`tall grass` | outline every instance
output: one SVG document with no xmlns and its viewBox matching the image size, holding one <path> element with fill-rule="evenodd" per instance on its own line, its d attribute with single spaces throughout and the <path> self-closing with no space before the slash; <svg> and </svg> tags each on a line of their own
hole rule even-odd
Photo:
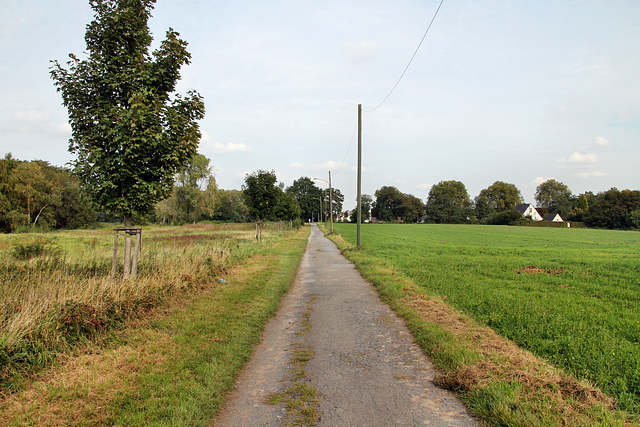
<svg viewBox="0 0 640 427">
<path fill-rule="evenodd" d="M 0 388 L 14 388 L 17 374 L 46 364 L 52 360 L 57 352 L 87 338 L 116 326 L 124 320 L 160 304 L 166 299 L 192 289 L 218 283 L 229 268 L 253 254 L 256 248 L 254 227 L 250 224 L 218 224 L 175 227 L 146 227 L 143 231 L 143 244 L 136 280 L 126 281 L 109 279 L 113 251 L 113 231 L 109 228 L 100 230 L 59 232 L 42 235 L 25 234 L 0 236 Z M 278 225 L 267 228 L 266 241 L 279 238 Z"/>
<path fill-rule="evenodd" d="M 479 322 L 492 328 L 500 334 L 580 379 L 588 380 L 616 399 L 619 407 L 636 414 L 640 414 L 640 233 L 582 229 L 548 229 L 523 227 L 418 225 L 365 225 L 362 232 L 363 250 L 372 259 L 391 264 L 430 294 L 438 296 Z M 335 228 L 348 241 L 355 241 L 355 227 L 337 224 Z"/>
</svg>

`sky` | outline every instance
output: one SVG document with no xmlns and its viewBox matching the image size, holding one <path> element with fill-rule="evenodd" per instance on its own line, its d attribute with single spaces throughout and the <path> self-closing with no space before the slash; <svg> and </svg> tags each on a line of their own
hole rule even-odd
<svg viewBox="0 0 640 427">
<path fill-rule="evenodd" d="M 220 189 L 240 189 L 247 172 L 273 169 L 285 187 L 304 176 L 329 181 L 345 195 L 345 210 L 356 205 L 357 109 L 362 104 L 362 193 L 371 195 L 382 186 L 392 186 L 426 200 L 431 186 L 441 181 L 463 181 L 472 199 L 497 180 L 517 185 L 525 201 L 533 204 L 536 187 L 551 177 L 566 184 L 574 194 L 620 189 L 640 189 L 640 1 L 631 0 L 445 0 L 420 48 L 416 50 L 441 0 L 235 0 L 157 0 L 149 25 L 157 47 L 170 26 L 188 43 L 193 62 L 183 68 L 178 93 L 196 90 L 205 98 L 206 116 L 199 124 L 203 135 L 198 151 L 211 159 Z M 67 150 L 71 133 L 64 107 L 48 73 L 52 59 L 64 64 L 71 52 L 84 59 L 84 32 L 94 13 L 86 0 L 0 0 L 0 156 L 9 153 L 21 160 L 42 159 L 61 167 L 74 158 Z M 391 95 L 381 104 L 403 73 L 414 53 L 413 61 Z M 328 183 L 318 180 L 318 186 L 326 189 Z"/>
</svg>

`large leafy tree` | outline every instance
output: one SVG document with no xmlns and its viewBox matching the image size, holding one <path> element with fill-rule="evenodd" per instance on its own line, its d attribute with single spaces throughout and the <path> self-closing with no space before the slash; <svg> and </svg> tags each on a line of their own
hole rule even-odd
<svg viewBox="0 0 640 427">
<path fill-rule="evenodd" d="M 615 229 L 640 228 L 640 191 L 636 190 L 620 190 L 613 188 L 605 192 L 597 195 L 595 202 L 590 205 L 588 212 L 585 216 L 584 221 L 589 227 L 593 227 Z"/>
<path fill-rule="evenodd" d="M 481 190 L 480 194 L 475 199 L 475 206 L 476 216 L 480 219 L 486 218 L 493 214 L 513 210 L 515 206 L 523 201 L 520 191 L 514 184 L 507 183 L 500 181 L 495 181 L 492 185 L 485 189 Z"/>
<path fill-rule="evenodd" d="M 547 212 L 555 212 L 560 214 L 563 218 L 567 218 L 573 207 L 572 192 L 565 184 L 554 179 L 549 179 L 538 186 L 534 196 L 538 207 L 543 209 Z"/>
<path fill-rule="evenodd" d="M 373 206 L 373 216 L 382 221 L 391 221 L 400 216 L 400 207 L 404 201 L 403 194 L 396 187 L 390 186 L 384 186 L 374 192 L 376 199 Z"/>
<path fill-rule="evenodd" d="M 169 196 L 173 187 L 174 177 L 187 163 L 196 151 L 201 134 L 197 121 L 204 117 L 204 104 L 200 95 L 192 90 L 184 97 L 172 94 L 180 77 L 179 69 L 190 61 L 187 45 L 174 30 L 169 29 L 159 48 L 151 54 L 149 50 L 152 39 L 148 23 L 155 0 L 90 0 L 95 19 L 87 26 L 85 37 L 88 57 L 82 60 L 72 53 L 66 69 L 54 60 L 51 70 L 51 75 L 69 113 L 69 122 L 72 128 L 69 151 L 77 155 L 74 170 L 100 206 L 123 215 L 126 225 L 131 225 L 133 213 L 148 214 L 157 202 Z"/>
<path fill-rule="evenodd" d="M 400 219 L 405 222 L 415 222 L 422 218 L 423 212 L 423 204 L 421 200 L 414 195 L 403 193 L 395 187 L 391 186 L 384 186 L 374 192 L 376 199 L 372 210 L 374 216 L 378 219 L 384 221 L 390 221 Z"/>
<path fill-rule="evenodd" d="M 286 188 L 286 192 L 293 195 L 298 202 L 301 209 L 301 217 L 303 220 L 307 220 L 313 217 L 313 212 L 318 212 L 320 204 L 319 199 L 323 198 L 323 192 L 310 177 L 301 177 L 293 182 L 291 186 Z"/>
<path fill-rule="evenodd" d="M 468 218 L 471 213 L 472 204 L 465 186 L 461 181 L 441 181 L 430 189 L 427 202 L 425 208 L 425 214 L 427 221 L 438 223 L 463 223 L 468 221 Z"/>
</svg>

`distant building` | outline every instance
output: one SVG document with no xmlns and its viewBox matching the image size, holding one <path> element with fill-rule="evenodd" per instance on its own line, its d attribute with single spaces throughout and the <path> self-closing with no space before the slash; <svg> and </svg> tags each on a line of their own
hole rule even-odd
<svg viewBox="0 0 640 427">
<path fill-rule="evenodd" d="M 564 222 L 560 215 L 556 213 L 553 213 L 546 216 L 545 221 L 556 222 Z"/>
<path fill-rule="evenodd" d="M 519 212 L 524 216 L 522 217 L 528 217 L 532 219 L 534 221 L 542 221 L 543 219 L 541 215 L 538 212 L 533 205 L 529 204 L 520 204 L 515 206 L 514 210 L 518 211 Z"/>
</svg>

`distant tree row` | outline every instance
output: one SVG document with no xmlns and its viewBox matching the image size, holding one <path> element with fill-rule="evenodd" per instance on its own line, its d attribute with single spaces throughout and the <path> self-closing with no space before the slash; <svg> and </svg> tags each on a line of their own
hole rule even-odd
<svg viewBox="0 0 640 427">
<path fill-rule="evenodd" d="M 513 184 L 497 181 L 484 190 L 472 201 L 463 183 L 459 181 L 442 181 L 432 187 L 425 205 L 414 196 L 402 193 L 394 187 L 383 187 L 376 191 L 372 210 L 373 216 L 382 221 L 400 220 L 404 222 L 415 222 L 419 220 L 430 223 L 468 223 L 507 224 L 522 219 L 520 214 L 513 209 L 524 201 L 517 187 Z M 589 227 L 616 229 L 625 229 L 640 228 L 640 190 L 619 190 L 615 188 L 596 194 L 588 192 L 575 196 L 566 185 L 551 178 L 536 188 L 535 198 L 538 211 L 544 216 L 550 213 L 557 213 L 566 221 L 584 222 Z"/>
<path fill-rule="evenodd" d="M 321 216 L 328 221 L 332 208 L 334 219 L 339 218 L 343 208 L 344 197 L 339 189 L 332 188 L 332 204 L 329 199 L 329 191 L 318 187 L 312 178 L 301 177 L 288 187 L 278 182 L 274 171 L 259 170 L 247 176 L 242 190 L 224 190 L 217 187 L 209 158 L 197 153 L 174 178 L 174 186 L 170 196 L 156 204 L 153 212 L 145 221 L 176 224 L 189 223 L 205 220 L 237 222 L 299 219 L 304 222 Z M 88 192 L 90 188 L 83 188 L 76 177 L 67 169 L 53 166 L 43 160 L 20 161 L 7 154 L 0 162 L 0 232 L 9 232 L 36 227 L 47 228 L 77 228 L 90 226 L 98 221 L 117 221 L 122 219 L 110 211 L 100 210 L 91 202 Z M 369 220 L 371 213 L 378 221 L 506 224 L 523 219 L 513 208 L 524 200 L 514 184 L 498 181 L 481 191 L 472 201 L 463 183 L 459 181 L 442 181 L 432 187 L 425 203 L 416 196 L 402 192 L 393 186 L 380 187 L 373 196 L 362 194 L 362 222 Z M 539 185 L 535 193 L 537 209 L 544 216 L 550 213 L 558 213 L 566 221 L 583 222 L 590 227 L 617 229 L 640 229 L 640 191 L 611 189 L 597 194 L 590 192 L 574 195 L 564 183 L 551 179 Z M 351 212 L 351 221 L 356 222 L 356 209 Z"/>
<path fill-rule="evenodd" d="M 53 166 L 44 161 L 21 161 L 15 159 L 8 153 L 0 162 L 0 232 L 12 232 L 23 227 L 60 228 L 76 228 L 86 226 L 95 222 L 98 216 L 93 206 L 83 194 L 78 181 L 68 170 Z"/>
</svg>

